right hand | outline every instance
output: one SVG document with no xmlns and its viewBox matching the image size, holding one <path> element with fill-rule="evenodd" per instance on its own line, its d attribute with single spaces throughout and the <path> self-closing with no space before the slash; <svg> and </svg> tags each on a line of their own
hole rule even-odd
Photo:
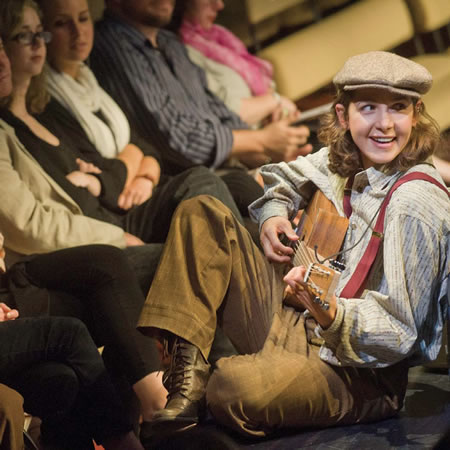
<svg viewBox="0 0 450 450">
<path fill-rule="evenodd" d="M 85 161 L 80 158 L 77 158 L 76 161 L 79 167 L 79 171 L 85 173 L 91 173 L 100 174 L 102 171 L 96 166 L 92 163 L 89 163 Z"/>
<path fill-rule="evenodd" d="M 286 218 L 278 216 L 274 216 L 265 221 L 262 226 L 260 236 L 260 241 L 266 256 L 269 261 L 280 263 L 290 263 L 294 250 L 290 247 L 286 246 L 280 241 L 279 237 L 282 233 L 291 241 L 296 241 L 300 238 L 293 230 L 290 222 Z"/>
<path fill-rule="evenodd" d="M 126 247 L 137 246 L 145 245 L 145 243 L 139 238 L 138 237 L 127 232 L 124 233 L 126 243 Z"/>
<path fill-rule="evenodd" d="M 296 127 L 290 126 L 293 120 L 292 116 L 279 121 L 270 123 L 262 130 L 264 134 L 263 140 L 266 154 L 271 157 L 274 162 L 289 161 L 300 155 L 305 155 L 311 152 L 312 146 L 306 142 L 310 134 L 309 129 L 304 125 Z"/>
<path fill-rule="evenodd" d="M 16 309 L 12 309 L 4 303 L 0 303 L 0 322 L 6 322 L 4 321 L 14 320 L 19 317 L 19 313 Z"/>
</svg>

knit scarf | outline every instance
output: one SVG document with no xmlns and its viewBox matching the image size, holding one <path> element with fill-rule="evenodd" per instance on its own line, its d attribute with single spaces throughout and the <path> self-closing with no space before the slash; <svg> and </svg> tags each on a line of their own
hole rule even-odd
<svg viewBox="0 0 450 450">
<path fill-rule="evenodd" d="M 62 72 L 58 72 L 49 67 L 48 86 L 49 93 L 68 110 L 69 110 L 80 124 L 93 144 L 104 157 L 111 158 L 115 157 L 130 142 L 130 129 L 128 121 L 121 109 L 114 101 L 99 85 L 93 73 L 85 64 L 81 63 L 78 79 L 76 79 Z M 94 114 L 100 111 L 106 123 Z"/>
<path fill-rule="evenodd" d="M 271 84 L 273 73 L 272 65 L 268 62 L 250 54 L 241 40 L 232 33 L 220 25 L 213 25 L 210 29 L 205 29 L 199 25 L 184 20 L 179 32 L 183 42 L 195 48 L 207 57 L 227 66 L 238 72 L 247 83 L 253 95 L 261 95 L 266 93 Z"/>
</svg>

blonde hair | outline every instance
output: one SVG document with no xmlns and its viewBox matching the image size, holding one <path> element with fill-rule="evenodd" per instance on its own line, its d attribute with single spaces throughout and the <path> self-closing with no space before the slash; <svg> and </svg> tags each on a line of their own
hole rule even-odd
<svg viewBox="0 0 450 450">
<path fill-rule="evenodd" d="M 23 15 L 25 7 L 30 7 L 42 18 L 41 12 L 37 4 L 34 0 L 1 0 L 0 5 L 0 31 L 3 42 L 6 43 L 10 40 L 23 21 Z M 45 65 L 42 71 L 39 75 L 32 78 L 26 97 L 26 104 L 29 111 L 34 114 L 42 112 L 51 98 L 47 90 L 46 73 Z M 8 108 L 12 100 L 12 95 L 10 95 L 0 100 L 0 105 Z"/>
<path fill-rule="evenodd" d="M 345 108 L 345 114 L 348 119 L 348 107 L 353 98 L 350 92 L 338 90 L 330 112 L 323 117 L 318 137 L 329 149 L 329 170 L 343 177 L 349 177 L 358 171 L 362 166 L 360 151 L 354 142 L 348 129 L 344 129 L 340 123 L 335 108 L 336 104 L 342 104 Z M 413 98 L 414 112 L 417 123 L 412 129 L 410 139 L 399 155 L 391 162 L 385 166 L 387 171 L 405 171 L 416 165 L 425 161 L 434 151 L 440 140 L 439 125 L 427 112 L 423 103 Z"/>
</svg>

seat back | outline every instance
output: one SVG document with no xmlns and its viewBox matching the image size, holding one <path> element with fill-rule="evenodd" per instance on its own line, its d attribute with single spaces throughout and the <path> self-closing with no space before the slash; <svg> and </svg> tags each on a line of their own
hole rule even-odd
<svg viewBox="0 0 450 450">
<path fill-rule="evenodd" d="M 408 5 L 409 5 L 417 32 L 422 33 L 430 32 L 442 27 L 450 23 L 450 0 L 407 0 Z"/>
<path fill-rule="evenodd" d="M 320 21 L 305 28 L 267 47 L 259 52 L 259 56 L 268 60 L 274 65 L 275 80 L 280 93 L 291 99 L 296 100 L 314 92 L 330 83 L 334 75 L 342 66 L 346 59 L 353 55 L 373 50 L 390 50 L 412 38 L 414 30 L 409 11 L 403 0 L 361 0 Z"/>
</svg>

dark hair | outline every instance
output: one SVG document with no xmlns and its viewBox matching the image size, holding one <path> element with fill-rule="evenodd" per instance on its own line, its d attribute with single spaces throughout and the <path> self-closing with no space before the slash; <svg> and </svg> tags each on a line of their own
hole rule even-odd
<svg viewBox="0 0 450 450">
<path fill-rule="evenodd" d="M 338 90 L 330 112 L 321 119 L 321 126 L 318 137 L 329 149 L 329 170 L 343 177 L 349 177 L 358 171 L 362 166 L 360 152 L 353 140 L 349 131 L 341 126 L 335 108 L 336 104 L 342 104 L 345 108 L 346 117 L 348 117 L 348 107 L 353 98 L 350 92 Z M 439 127 L 434 119 L 427 113 L 423 102 L 418 103 L 416 99 L 412 99 L 417 123 L 412 129 L 410 138 L 404 149 L 393 161 L 386 165 L 387 171 L 405 171 L 416 165 L 425 161 L 434 151 L 440 140 Z"/>
<path fill-rule="evenodd" d="M 4 43 L 9 41 L 23 21 L 23 15 L 25 7 L 29 7 L 35 10 L 42 20 L 42 15 L 37 3 L 33 0 L 1 0 L 0 5 L 0 24 L 1 36 Z M 38 113 L 43 111 L 50 98 L 46 86 L 46 75 L 44 66 L 43 71 L 38 75 L 32 78 L 30 85 L 27 92 L 26 100 L 27 108 L 33 113 Z M 0 100 L 0 105 L 5 107 L 9 106 L 12 100 L 12 94 Z"/>
<path fill-rule="evenodd" d="M 176 0 L 175 5 L 170 23 L 165 27 L 167 29 L 174 32 L 174 33 L 178 34 L 180 28 L 183 22 L 184 16 L 187 9 L 188 3 L 191 0 Z"/>
</svg>

